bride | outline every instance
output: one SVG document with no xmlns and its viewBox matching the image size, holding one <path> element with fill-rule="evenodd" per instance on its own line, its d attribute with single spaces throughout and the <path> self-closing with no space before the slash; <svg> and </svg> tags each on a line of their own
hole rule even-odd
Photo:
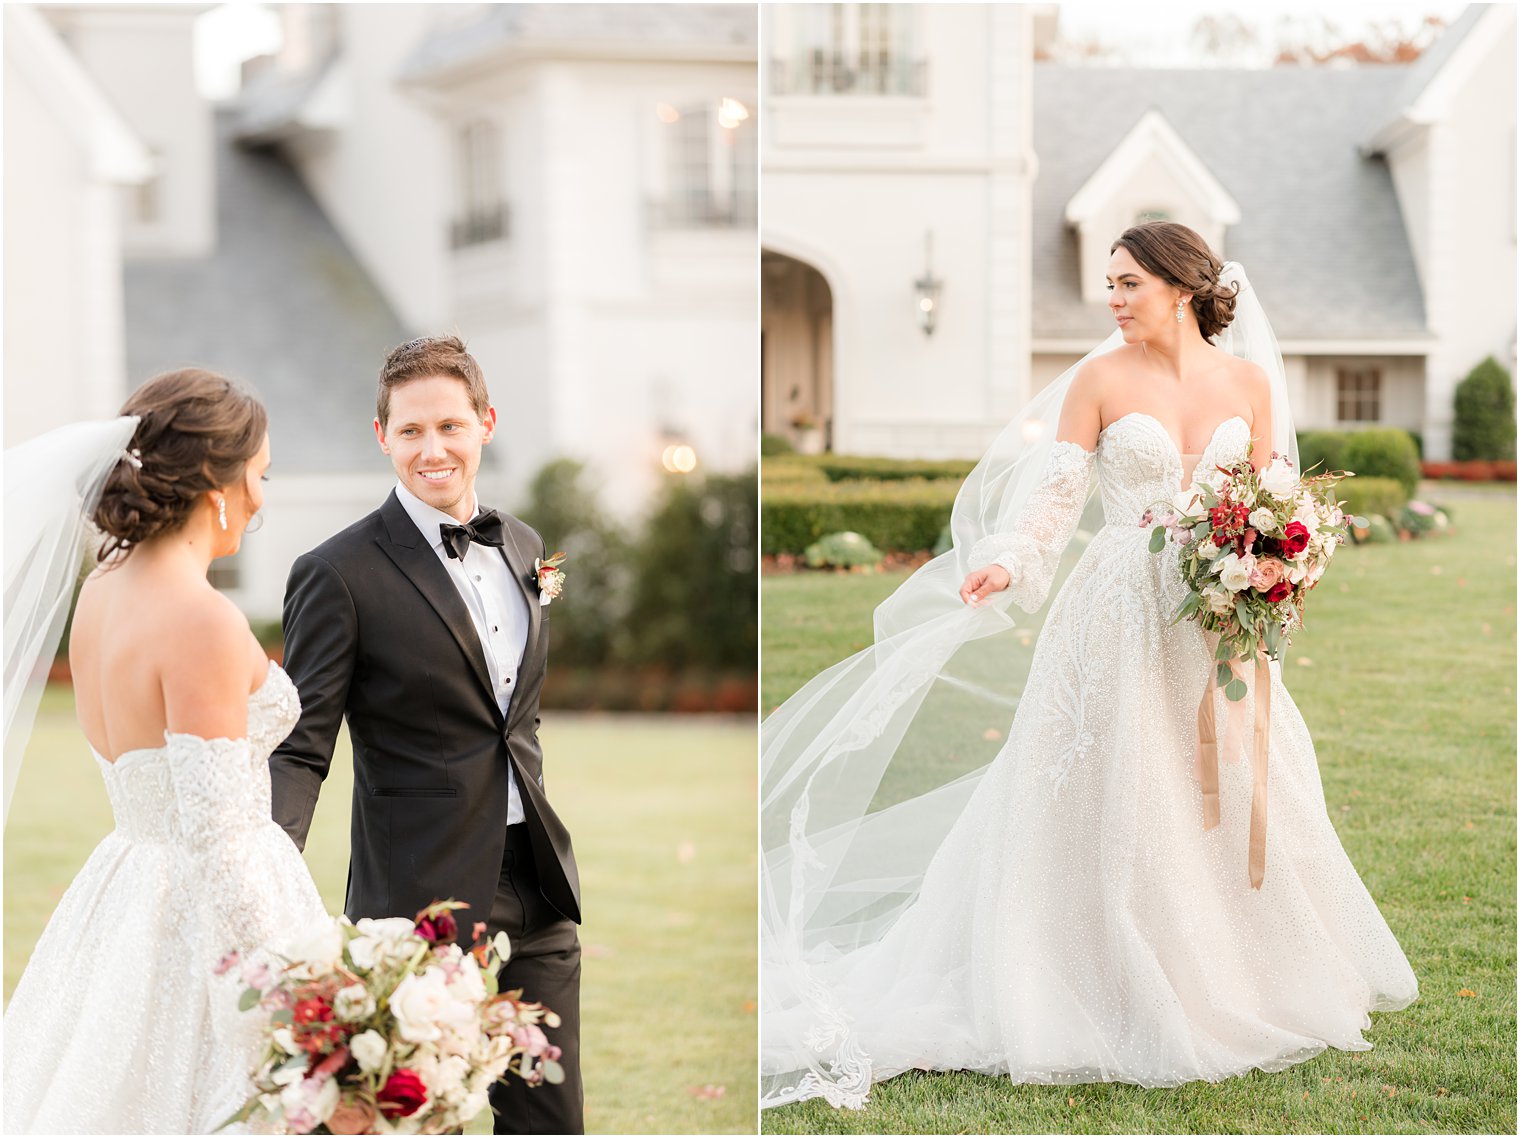
<svg viewBox="0 0 1520 1138">
<path fill-rule="evenodd" d="M 78 567 L 79 505 L 94 502 L 93 521 L 106 537 L 101 562 L 80 590 L 69 642 L 77 715 L 110 797 L 116 827 L 94 850 L 53 912 L 5 1012 L 4 1130 L 9 1133 L 208 1133 L 241 1107 L 260 1042 L 258 1017 L 238 1012 L 239 977 L 216 974 L 219 959 L 230 950 L 287 943 L 290 936 L 328 924 L 326 913 L 302 857 L 271 816 L 267 756 L 297 720 L 300 706 L 292 682 L 262 652 L 241 612 L 206 580 L 211 561 L 237 552 L 246 525 L 263 503 L 261 484 L 270 463 L 266 412 L 256 399 L 221 377 L 198 369 L 158 375 L 133 393 L 118 421 L 65 427 L 7 454 L 6 546 L 6 811 L 27 723 L 12 698 L 38 659 L 50 660 L 51 610 L 66 605 Z M 16 489 L 21 470 L 29 470 L 27 491 Z"/>
<path fill-rule="evenodd" d="M 920 569 L 877 610 L 874 645 L 813 679 L 763 724 L 762 1055 L 765 1106 L 821 1096 L 835 1106 L 862 1107 L 872 1084 L 909 1069 L 978 1071 L 1032 1084 L 1119 1081 L 1154 1087 L 1281 1069 L 1332 1047 L 1364 1051 L 1368 1011 L 1400 1009 L 1417 997 L 1416 977 L 1330 826 L 1310 734 L 1272 665 L 1268 754 L 1255 809 L 1271 813 L 1263 873 L 1251 864 L 1253 696 L 1229 705 L 1211 684 L 1216 637 L 1172 618 L 1184 593 L 1174 544 L 1153 555 L 1141 515 L 1223 464 L 1296 455 L 1280 356 L 1261 308 L 1237 264 L 1222 265 L 1195 232 L 1171 222 L 1131 227 L 1113 244 L 1107 278 L 1116 333 L 1044 391 L 1002 434 L 959 492 L 952 520 L 956 548 Z M 1221 725 L 1218 826 L 1203 828 L 1199 726 L 1210 703 Z M 1103 517 L 1079 559 L 1066 558 L 1095 474 Z M 1007 604 L 1037 614 L 1063 574 L 1040 635 Z"/>
</svg>

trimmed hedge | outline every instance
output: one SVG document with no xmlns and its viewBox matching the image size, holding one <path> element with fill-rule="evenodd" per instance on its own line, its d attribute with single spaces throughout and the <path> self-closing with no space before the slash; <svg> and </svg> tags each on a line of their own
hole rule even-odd
<svg viewBox="0 0 1520 1138">
<path fill-rule="evenodd" d="M 1347 441 L 1344 453 L 1345 468 L 1364 478 L 1392 478 L 1403 485 L 1406 499 L 1414 494 L 1420 475 L 1420 464 L 1417 450 L 1408 432 L 1397 428 L 1370 428 L 1352 432 Z"/>
<path fill-rule="evenodd" d="M 912 479 L 889 482 L 850 481 L 811 486 L 793 484 L 765 485 L 761 503 L 761 551 L 765 554 L 800 554 L 825 535 L 842 531 L 853 531 L 866 537 L 875 547 L 887 552 L 914 552 L 931 549 L 949 518 L 959 483 L 947 480 Z"/>
<path fill-rule="evenodd" d="M 1491 356 L 1477 365 L 1458 386 L 1454 395 L 1453 458 L 1457 460 L 1514 460 L 1516 456 L 1515 394 L 1508 371 Z"/>
<path fill-rule="evenodd" d="M 1336 488 L 1336 493 L 1343 503 L 1342 509 L 1346 514 L 1367 517 L 1378 515 L 1391 518 L 1398 517 L 1409 498 L 1402 484 L 1394 479 L 1379 477 L 1359 477 L 1344 480 Z"/>
<path fill-rule="evenodd" d="M 975 465 L 975 460 L 906 460 L 866 456 L 830 455 L 822 456 L 817 465 L 829 482 L 859 480 L 894 481 L 920 478 L 929 480 L 950 479 L 963 482 Z"/>
<path fill-rule="evenodd" d="M 1319 473 L 1345 469 L 1344 457 L 1349 436 L 1346 431 L 1311 430 L 1298 433 L 1300 470 Z"/>
<path fill-rule="evenodd" d="M 762 457 L 778 456 L 793 453 L 795 448 L 788 438 L 770 433 L 762 433 L 760 443 L 760 453 Z"/>
</svg>

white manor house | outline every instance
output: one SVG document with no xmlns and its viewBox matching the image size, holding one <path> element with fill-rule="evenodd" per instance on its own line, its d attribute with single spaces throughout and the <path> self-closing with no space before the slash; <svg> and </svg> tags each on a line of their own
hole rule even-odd
<svg viewBox="0 0 1520 1138">
<path fill-rule="evenodd" d="M 1059 18 L 1054 5 L 767 5 L 763 10 L 763 423 L 766 431 L 828 444 L 834 451 L 912 457 L 974 457 L 1026 399 L 1112 331 L 1102 279 L 1111 239 L 1135 221 L 1164 217 L 1190 225 L 1247 269 L 1282 343 L 1298 429 L 1400 426 L 1420 434 L 1427 458 L 1449 458 L 1453 388 L 1489 355 L 1514 371 L 1516 336 L 1516 11 L 1508 4 L 1471 5 L 1414 64 L 1156 71 L 1037 62 Z"/>
</svg>

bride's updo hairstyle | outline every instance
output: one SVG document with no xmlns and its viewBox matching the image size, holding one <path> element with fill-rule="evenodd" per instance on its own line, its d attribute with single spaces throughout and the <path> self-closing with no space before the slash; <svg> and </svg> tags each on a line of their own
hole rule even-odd
<svg viewBox="0 0 1520 1138">
<path fill-rule="evenodd" d="M 1238 285 L 1222 287 L 1219 280 L 1222 264 L 1199 234 L 1184 225 L 1166 221 L 1153 221 L 1134 226 L 1124 231 L 1111 247 L 1111 253 L 1121 247 L 1125 248 L 1144 269 L 1175 287 L 1193 295 L 1191 305 L 1203 337 L 1210 340 L 1233 321 Z"/>
<path fill-rule="evenodd" d="M 173 532 L 185 524 L 206 491 L 239 483 L 267 433 L 268 413 L 256 397 L 231 380 L 206 370 L 191 368 L 164 373 L 149 380 L 133 393 L 120 412 L 140 418 L 128 448 L 106 479 L 93 519 L 106 538 L 100 555 L 102 560 L 160 534 Z"/>
</svg>

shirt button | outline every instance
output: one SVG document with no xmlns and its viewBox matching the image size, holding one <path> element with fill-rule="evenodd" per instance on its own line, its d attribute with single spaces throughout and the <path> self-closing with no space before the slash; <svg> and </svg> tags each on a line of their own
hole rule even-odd
<svg viewBox="0 0 1520 1138">
<path fill-rule="evenodd" d="M 481 575 L 476 574 L 474 578 L 477 582 L 481 581 L 482 579 Z"/>
</svg>

